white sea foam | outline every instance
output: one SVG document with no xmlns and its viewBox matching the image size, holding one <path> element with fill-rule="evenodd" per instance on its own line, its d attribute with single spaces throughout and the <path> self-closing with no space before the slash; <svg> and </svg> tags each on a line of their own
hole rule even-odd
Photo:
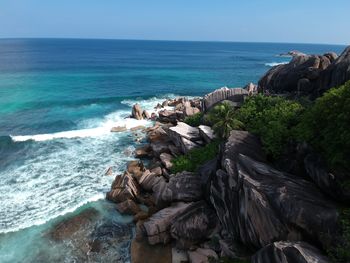
<svg viewBox="0 0 350 263">
<path fill-rule="evenodd" d="M 17 158 L 15 165 L 0 170 L 0 205 L 1 209 L 0 218 L 0 233 L 12 232 L 35 225 L 43 224 L 49 220 L 73 211 L 85 204 L 103 198 L 110 187 L 115 176 L 106 176 L 105 172 L 108 167 L 112 167 L 114 175 L 118 174 L 125 169 L 126 162 L 133 158 L 125 154 L 133 149 L 134 137 L 129 133 L 111 133 L 110 129 L 114 126 L 123 126 L 130 128 L 140 125 L 148 125 L 152 123 L 145 120 L 138 121 L 134 119 L 127 118 L 130 114 L 131 108 L 114 112 L 103 117 L 83 121 L 77 125 L 79 129 L 72 131 L 65 131 L 49 134 L 43 134 L 20 136 L 12 136 L 13 141 L 22 141 L 29 140 L 40 141 L 40 143 L 33 143 L 25 153 Z M 123 101 L 127 105 L 138 102 L 144 109 L 151 110 L 159 102 L 164 100 L 161 98 L 152 98 L 151 100 L 137 101 Z"/>
<path fill-rule="evenodd" d="M 290 63 L 288 62 L 284 61 L 286 62 L 277 62 L 265 63 L 265 66 L 272 67 L 280 65 L 284 65 Z"/>
</svg>

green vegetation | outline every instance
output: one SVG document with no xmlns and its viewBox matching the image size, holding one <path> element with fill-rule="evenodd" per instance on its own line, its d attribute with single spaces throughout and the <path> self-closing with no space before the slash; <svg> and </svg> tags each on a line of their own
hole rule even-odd
<svg viewBox="0 0 350 263">
<path fill-rule="evenodd" d="M 194 172 L 202 165 L 207 161 L 208 161 L 216 157 L 218 153 L 220 141 L 214 141 L 204 146 L 204 147 L 192 149 L 189 153 L 180 156 L 176 158 L 172 161 L 173 165 L 170 172 L 175 173 L 181 172 L 183 171 Z"/>
<path fill-rule="evenodd" d="M 222 103 L 217 105 L 212 109 L 209 112 L 205 117 L 205 121 L 212 125 L 214 132 L 222 138 L 228 138 L 232 130 L 240 130 L 244 128 L 244 126 L 242 122 L 235 117 L 236 113 L 234 107 L 228 102 L 224 102 Z"/>
<path fill-rule="evenodd" d="M 332 262 L 337 263 L 345 263 L 350 262 L 350 209 L 348 208 L 349 209 L 344 209 L 341 213 L 340 220 L 339 218 L 341 234 L 339 242 L 336 242 L 332 248 L 328 250 L 328 254 Z"/>
<path fill-rule="evenodd" d="M 303 107 L 297 102 L 291 101 L 281 97 L 274 97 L 259 95 L 248 98 L 244 104 L 237 113 L 237 117 L 245 126 L 248 131 L 257 135 L 260 137 L 265 151 L 274 158 L 277 158 L 283 151 L 288 142 L 290 141 L 293 136 L 291 128 L 298 123 L 298 119 L 303 109 Z"/>
<path fill-rule="evenodd" d="M 350 170 L 350 81 L 338 88 L 334 88 L 325 93 L 322 97 L 318 98 L 313 105 L 306 110 L 302 117 L 300 122 L 294 131 L 298 140 L 305 141 L 312 145 L 327 160 L 329 165 L 334 168 L 342 167 Z"/>
<path fill-rule="evenodd" d="M 196 127 L 197 127 L 202 124 L 203 113 L 199 112 L 200 113 L 197 113 L 191 116 L 186 117 L 184 120 L 185 123 L 191 126 Z"/>
</svg>

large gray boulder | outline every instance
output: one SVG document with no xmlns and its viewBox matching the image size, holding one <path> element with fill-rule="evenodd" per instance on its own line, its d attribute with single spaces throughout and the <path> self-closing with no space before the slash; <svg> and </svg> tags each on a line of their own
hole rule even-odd
<svg viewBox="0 0 350 263">
<path fill-rule="evenodd" d="M 239 106 L 243 103 L 244 99 L 248 94 L 248 92 L 246 89 L 238 88 L 231 88 L 223 87 L 221 88 L 216 90 L 204 96 L 202 102 L 202 106 L 204 111 L 207 111 L 214 106 L 219 103 L 225 100 L 228 100 L 234 103 L 235 106 Z"/>
<path fill-rule="evenodd" d="M 309 55 L 301 54 L 297 56 L 294 56 L 290 63 L 276 66 L 269 70 L 259 81 L 259 91 L 263 92 L 267 91 L 274 93 L 289 93 L 301 96 L 308 96 L 312 98 L 316 98 L 332 87 L 336 87 L 343 84 L 350 79 L 350 47 L 347 47 L 339 57 L 334 53 L 327 53 L 323 55 Z"/>
<path fill-rule="evenodd" d="M 171 206 L 163 209 L 154 214 L 148 219 L 145 221 L 141 227 L 143 234 L 151 245 L 161 243 L 165 244 L 170 242 L 171 239 L 170 230 L 173 219 L 190 205 L 190 203 L 176 203 Z"/>
<path fill-rule="evenodd" d="M 206 143 L 210 143 L 212 141 L 216 138 L 216 134 L 215 136 L 213 129 L 209 126 L 203 125 L 202 125 L 198 126 L 198 127 L 200 135 L 202 138 Z"/>
<path fill-rule="evenodd" d="M 189 202 L 193 201 L 197 201 L 201 199 L 202 195 L 201 185 L 200 182 L 200 178 L 197 174 L 189 172 L 184 171 L 175 175 L 171 175 L 169 182 L 161 181 L 153 186 L 153 193 L 157 204 L 168 203 L 179 201 Z"/>
<path fill-rule="evenodd" d="M 332 243 L 332 233 L 335 233 L 338 214 L 337 210 L 333 203 L 323 195 L 313 183 L 279 171 L 264 163 L 264 156 L 259 148 L 259 141 L 253 136 L 248 133 L 234 131 L 226 144 L 221 162 L 223 170 L 218 170 L 216 176 L 212 178 L 211 189 L 211 201 L 216 211 L 222 227 L 232 240 L 239 240 L 244 244 L 253 248 L 263 247 L 276 240 L 306 240 L 311 239 L 326 248 Z"/>
<path fill-rule="evenodd" d="M 199 131 L 199 129 L 191 126 L 183 122 L 178 122 L 176 126 L 172 127 L 169 128 L 167 132 L 168 135 L 172 141 L 183 153 L 187 153 L 188 152 L 192 149 L 202 146 L 203 144 Z"/>
<path fill-rule="evenodd" d="M 253 263 L 329 263 L 330 261 L 316 248 L 305 242 L 285 242 L 281 241 L 272 243 L 261 249 L 255 254 L 252 256 L 251 261 Z"/>
<path fill-rule="evenodd" d="M 171 232 L 171 236 L 177 240 L 176 245 L 179 249 L 188 249 L 197 244 L 204 242 L 209 236 L 212 232 L 216 225 L 217 221 L 217 217 L 214 210 L 208 206 L 205 201 L 200 201 L 192 204 L 174 218 L 173 221 L 170 232 Z"/>
</svg>

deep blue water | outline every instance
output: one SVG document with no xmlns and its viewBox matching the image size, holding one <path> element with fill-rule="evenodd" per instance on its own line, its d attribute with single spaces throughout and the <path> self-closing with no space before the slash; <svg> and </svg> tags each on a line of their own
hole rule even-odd
<svg viewBox="0 0 350 263">
<path fill-rule="evenodd" d="M 130 127 L 146 123 L 126 119 L 133 103 L 139 102 L 144 107 L 150 110 L 164 97 L 177 95 L 200 96 L 222 86 L 239 87 L 251 82 L 255 82 L 275 63 L 288 62 L 289 58 L 277 56 L 291 50 L 298 50 L 305 53 L 322 53 L 333 51 L 340 53 L 344 46 L 292 44 L 205 42 L 137 41 L 119 40 L 28 39 L 0 40 L 0 233 L 13 232 L 17 233 L 0 234 L 0 262 L 15 262 L 13 258 L 15 254 L 7 244 L 18 243 L 23 255 L 31 251 L 31 244 L 20 242 L 29 236 L 33 239 L 37 238 L 37 228 L 32 225 L 46 226 L 46 222 L 68 213 L 89 202 L 103 199 L 105 193 L 110 187 L 113 177 L 104 176 L 106 169 L 111 166 L 116 174 L 124 169 L 125 163 L 133 157 L 129 154 L 135 147 L 134 137 L 130 133 L 110 134 L 111 126 L 126 125 Z"/>
</svg>

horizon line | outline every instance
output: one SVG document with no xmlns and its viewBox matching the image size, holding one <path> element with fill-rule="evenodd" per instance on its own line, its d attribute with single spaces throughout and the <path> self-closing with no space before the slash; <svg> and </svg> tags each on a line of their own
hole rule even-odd
<svg viewBox="0 0 350 263">
<path fill-rule="evenodd" d="M 223 40 L 188 40 L 166 39 L 148 39 L 126 38 L 102 38 L 80 37 L 0 37 L 0 40 L 33 39 L 49 39 L 72 40 L 104 40 L 127 41 L 145 41 L 174 42 L 193 42 L 216 43 L 245 43 L 250 44 L 248 43 L 270 44 L 291 44 L 318 45 L 341 46 L 346 46 L 350 45 L 350 44 L 343 44 L 325 43 L 297 42 L 279 42 L 271 41 L 273 42 L 265 41 L 245 41 Z"/>
</svg>

